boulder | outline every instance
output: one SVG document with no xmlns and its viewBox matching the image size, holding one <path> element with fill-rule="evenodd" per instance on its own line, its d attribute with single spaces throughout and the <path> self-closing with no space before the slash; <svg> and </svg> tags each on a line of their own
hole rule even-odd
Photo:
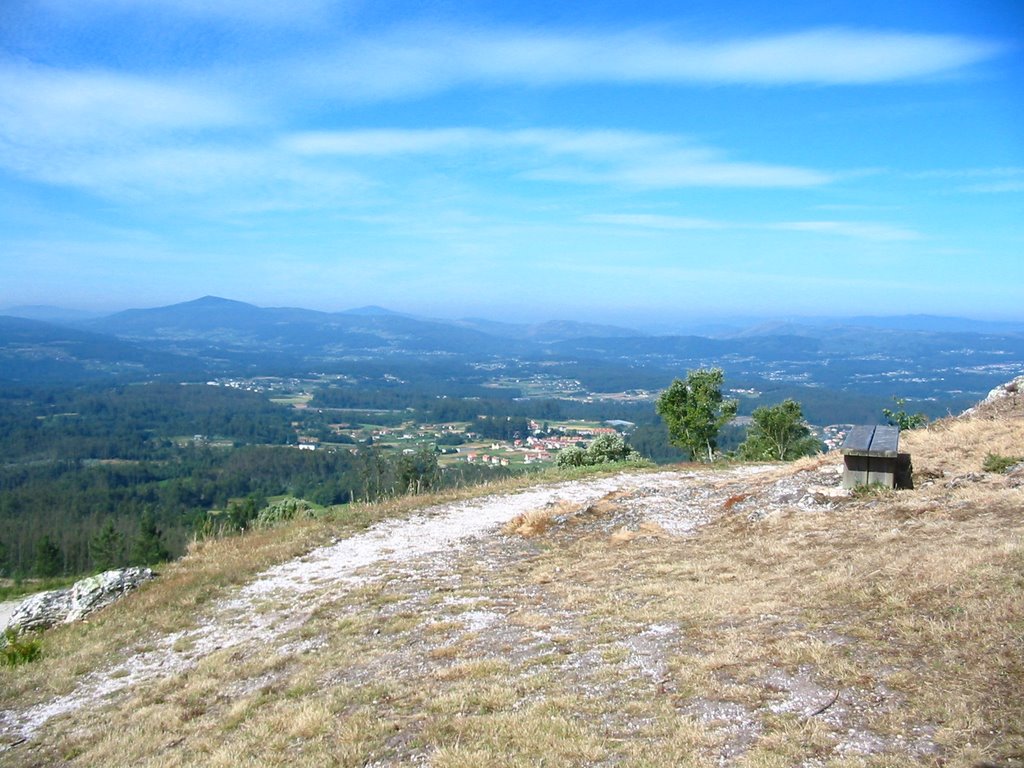
<svg viewBox="0 0 1024 768">
<path fill-rule="evenodd" d="M 30 631 L 48 628 L 60 623 L 68 623 L 79 620 L 96 610 L 112 603 L 154 576 L 151 568 L 129 567 L 109 571 L 80 580 L 69 588 L 44 592 L 28 597 L 15 609 L 6 626 L 21 631 Z"/>
<path fill-rule="evenodd" d="M 71 608 L 71 589 L 60 589 L 38 593 L 27 598 L 20 603 L 14 611 L 9 619 L 5 629 L 14 629 L 20 632 L 44 629 L 64 621 Z"/>
</svg>

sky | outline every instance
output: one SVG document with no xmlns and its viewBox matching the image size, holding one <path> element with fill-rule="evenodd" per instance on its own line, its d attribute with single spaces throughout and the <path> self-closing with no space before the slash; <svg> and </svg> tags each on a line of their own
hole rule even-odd
<svg viewBox="0 0 1024 768">
<path fill-rule="evenodd" d="M 746 316 L 933 314 L 1024 320 L 1024 5 L 1017 0 L 877 0 L 625 2 L 392 2 L 388 0 L 4 0 L 0 5 L 0 307 L 41 304 L 96 311 L 166 305 L 211 294 L 267 306 L 298 306 L 332 311 L 372 304 L 435 317 L 642 322 Z"/>
</svg>

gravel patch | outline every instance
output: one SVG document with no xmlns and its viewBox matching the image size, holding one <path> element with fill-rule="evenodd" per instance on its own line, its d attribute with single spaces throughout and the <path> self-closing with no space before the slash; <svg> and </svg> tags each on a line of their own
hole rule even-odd
<svg viewBox="0 0 1024 768">
<path fill-rule="evenodd" d="M 519 492 L 433 506 L 405 520 L 384 521 L 363 533 L 328 545 L 265 571 L 230 597 L 218 602 L 195 629 L 155 639 L 150 650 L 85 676 L 73 692 L 24 710 L 0 712 L 0 750 L 32 738 L 51 718 L 94 705 L 108 696 L 140 684 L 182 673 L 213 652 L 249 643 L 279 644 L 277 638 L 302 626 L 320 604 L 336 600 L 340 594 L 374 577 L 373 566 L 383 563 L 403 565 L 427 557 L 435 566 L 451 554 L 494 533 L 503 524 L 518 515 L 555 503 L 591 504 L 610 493 L 660 487 L 682 488 L 683 478 L 692 478 L 695 473 L 664 472 L 645 474 L 630 473 L 551 484 Z M 266 610 L 269 599 L 288 607 Z"/>
<path fill-rule="evenodd" d="M 671 536 L 694 535 L 702 525 L 723 514 L 740 514 L 755 520 L 783 507 L 829 509 L 840 477 L 836 467 L 829 465 L 799 472 L 780 472 L 777 465 L 743 465 L 720 471 L 633 473 L 556 483 L 519 492 L 431 506 L 406 519 L 381 522 L 365 532 L 313 550 L 267 570 L 213 605 L 195 628 L 155 639 L 144 652 L 86 675 L 72 693 L 20 711 L 0 712 L 0 744 L 13 745 L 32 738 L 52 717 L 95 706 L 124 690 L 180 674 L 214 652 L 241 646 L 244 653 L 293 653 L 315 649 L 318 639 L 295 640 L 294 635 L 320 607 L 335 603 L 356 587 L 387 577 L 406 582 L 413 602 L 420 603 L 443 583 L 454 589 L 452 565 L 463 555 L 501 568 L 511 555 L 499 528 L 517 516 L 557 504 L 575 510 L 566 517 L 581 516 L 595 503 L 611 498 L 615 501 L 595 523 L 611 532 L 653 525 Z M 573 616 L 557 614 L 532 599 L 527 584 L 512 604 L 497 604 L 480 598 L 448 597 L 441 607 L 463 608 L 446 617 L 477 638 L 483 657 L 492 649 L 515 648 L 522 661 L 558 650 L 566 656 L 557 669 L 589 696 L 606 683 L 590 679 L 602 663 L 600 649 L 566 646 L 557 638 L 586 636 Z M 621 651 L 626 675 L 666 689 L 668 650 L 679 640 L 679 627 L 652 624 L 602 652 Z M 720 757 L 725 764 L 744 752 L 761 731 L 755 713 L 737 710 L 729 703 L 699 699 L 682 710 L 699 720 L 719 722 L 728 739 Z M 806 714 L 826 701 L 830 692 L 815 686 L 809 677 L 769 681 L 769 687 L 779 692 L 778 711 Z M 537 617 L 548 626 L 521 625 L 520 610 Z M 852 738 L 848 748 L 854 752 L 872 751 Z M 419 641 L 411 642 L 418 655 L 430 650 Z"/>
</svg>

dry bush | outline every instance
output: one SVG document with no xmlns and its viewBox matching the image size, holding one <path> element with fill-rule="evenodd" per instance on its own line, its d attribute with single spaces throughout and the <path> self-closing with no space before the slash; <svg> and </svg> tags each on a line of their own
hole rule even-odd
<svg viewBox="0 0 1024 768">
<path fill-rule="evenodd" d="M 748 496 L 744 493 L 741 493 L 730 496 L 722 505 L 722 511 L 727 512 L 733 508 L 737 504 L 745 500 Z"/>
<path fill-rule="evenodd" d="M 610 541 L 618 544 L 627 543 L 641 538 L 650 539 L 666 538 L 671 535 L 659 524 L 652 522 L 642 522 L 636 530 L 632 530 L 625 527 L 620 528 L 611 534 Z"/>
<path fill-rule="evenodd" d="M 568 502 L 561 502 L 525 512 L 518 515 L 502 526 L 501 531 L 504 535 L 529 538 L 541 535 L 555 524 L 555 518 L 563 516 L 567 518 L 576 512 L 576 506 Z"/>
</svg>

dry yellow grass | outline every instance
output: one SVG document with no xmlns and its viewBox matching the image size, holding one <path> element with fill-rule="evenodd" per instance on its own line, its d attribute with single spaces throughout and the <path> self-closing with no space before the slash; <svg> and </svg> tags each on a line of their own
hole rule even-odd
<svg viewBox="0 0 1024 768">
<path fill-rule="evenodd" d="M 549 529 L 555 522 L 556 518 L 571 515 L 577 511 L 573 505 L 565 503 L 551 505 L 533 510 L 517 515 L 501 528 L 501 532 L 506 535 L 516 535 L 528 538 L 540 535 Z"/>
<path fill-rule="evenodd" d="M 728 508 L 693 537 L 669 536 L 652 525 L 624 532 L 609 524 L 630 500 L 613 496 L 585 510 L 549 508 L 432 569 L 395 569 L 316 608 L 304 624 L 276 643 L 217 651 L 180 677 L 141 686 L 112 700 L 105 712 L 79 712 L 47 726 L 41 739 L 0 754 L 0 764 L 90 766 L 366 765 L 501 766 L 784 766 L 973 768 L 984 761 L 1007 768 L 1024 766 L 1024 490 L 979 469 L 987 452 L 1017 453 L 1024 444 L 1024 420 L 1011 413 L 940 423 L 902 438 L 901 447 L 912 452 L 919 483 L 913 492 L 863 494 L 821 512 L 787 508 L 756 523 Z M 8 706 L 19 693 L 64 689 L 125 638 L 130 651 L 153 633 L 187 624 L 196 608 L 267 562 L 287 557 L 332 534 L 317 523 L 210 545 L 166 572 L 167 577 L 87 627 L 62 629 L 47 642 L 48 659 L 22 677 L 4 673 Z M 756 487 L 836 460 L 821 457 L 752 477 L 749 488 L 722 492 L 756 499 Z M 280 651 L 301 641 L 316 641 L 308 650 Z M 572 525 L 551 525 L 553 517 L 569 514 Z M 709 473 L 706 484 L 728 483 Z"/>
<path fill-rule="evenodd" d="M 1011 456 L 1024 455 L 1024 441 L 1021 436 L 1021 423 L 1024 418 L 1024 398 L 1019 394 L 994 403 L 979 406 L 975 415 L 967 418 L 948 418 L 937 421 L 922 429 L 905 432 L 901 435 L 900 449 L 911 453 L 916 471 L 923 469 L 930 474 L 941 472 L 951 476 L 971 472 L 980 472 L 985 458 L 989 453 Z"/>
</svg>

